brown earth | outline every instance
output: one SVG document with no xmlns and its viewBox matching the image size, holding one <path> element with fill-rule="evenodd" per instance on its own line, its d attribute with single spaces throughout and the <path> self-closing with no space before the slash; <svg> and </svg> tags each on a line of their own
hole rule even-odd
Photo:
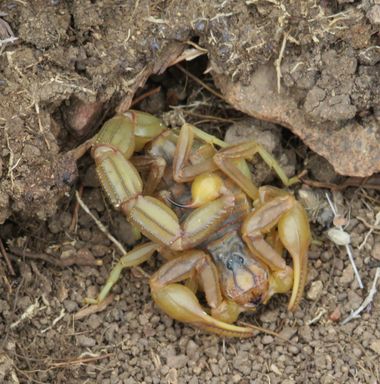
<svg viewBox="0 0 380 384">
<path fill-rule="evenodd" d="M 243 341 L 211 336 L 178 323 L 163 315 L 152 303 L 146 278 L 128 270 L 114 290 L 114 300 L 101 312 L 77 320 L 73 317 L 83 306 L 83 299 L 96 293 L 105 280 L 112 264 L 120 255 L 85 213 L 79 210 L 77 227 L 72 225 L 75 206 L 74 190 L 84 184 L 83 198 L 94 213 L 126 247 L 132 243 L 130 230 L 123 217 L 111 209 L 98 187 L 90 157 L 85 156 L 77 166 L 70 151 L 91 136 L 114 111 L 128 108 L 133 97 L 160 86 L 161 91 L 137 104 L 138 108 L 163 116 L 170 125 L 178 126 L 184 119 L 222 137 L 230 123 L 246 119 L 239 111 L 289 127 L 305 144 L 278 126 L 271 126 L 276 147 L 273 153 L 291 173 L 308 169 L 312 179 L 335 183 L 342 180 L 328 163 L 308 148 L 327 158 L 340 174 L 366 176 L 380 171 L 379 128 L 380 3 L 376 0 L 323 2 L 307 1 L 228 1 L 220 2 L 142 1 L 5 1 L 0 2 L 0 179 L 0 236 L 14 271 L 0 257 L 0 353 L 0 382 L 11 383 L 160 383 L 300 383 L 379 383 L 380 375 L 378 362 L 380 353 L 379 294 L 361 316 L 345 325 L 339 323 L 366 297 L 380 261 L 379 223 L 374 224 L 380 205 L 378 192 L 364 188 L 352 188 L 334 195 L 340 213 L 346 215 L 356 262 L 366 289 L 359 289 L 344 248 L 332 244 L 324 233 L 333 220 L 322 193 L 310 210 L 314 238 L 320 242 L 311 248 L 309 281 L 303 303 L 295 313 L 286 312 L 286 296 L 276 297 L 255 315 L 244 315 L 243 320 L 277 331 L 287 341 L 265 334 Z M 167 68 L 180 57 L 188 56 L 193 46 L 207 49 L 207 55 L 181 65 L 215 89 L 220 88 L 222 101 L 175 67 Z M 150 274 L 160 265 L 159 259 L 143 267 Z M 16 257 L 16 247 L 29 250 L 25 257 Z M 95 265 L 94 258 L 104 260 L 102 268 Z M 19 40 L 3 45 L 13 34 Z M 77 260 L 86 265 L 68 265 Z M 208 67 L 212 76 L 202 74 Z M 265 175 L 259 180 L 271 182 Z"/>
</svg>

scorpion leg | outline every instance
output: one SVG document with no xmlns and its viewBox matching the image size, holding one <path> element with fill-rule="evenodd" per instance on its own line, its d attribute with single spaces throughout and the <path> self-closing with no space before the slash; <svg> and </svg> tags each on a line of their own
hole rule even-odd
<svg viewBox="0 0 380 384">
<path fill-rule="evenodd" d="M 101 183 L 112 204 L 115 208 L 119 208 L 121 204 L 126 202 L 134 198 L 142 192 L 142 180 L 135 167 L 129 160 L 135 151 L 139 150 L 148 142 L 159 136 L 165 129 L 160 120 L 153 116 L 142 112 L 129 111 L 121 115 L 117 115 L 110 120 L 106 121 L 92 143 L 92 156 L 95 160 L 97 172 Z M 162 161 L 158 160 L 157 172 L 152 171 L 151 182 L 154 185 L 157 181 L 164 166 Z M 152 190 L 152 184 L 148 187 Z"/>
<path fill-rule="evenodd" d="M 179 183 L 191 181 L 198 175 L 205 172 L 211 172 L 218 169 L 213 160 L 213 156 L 212 155 L 195 164 L 190 164 L 190 157 L 192 150 L 194 138 L 198 133 L 197 129 L 189 124 L 184 124 L 180 130 L 173 162 L 173 178 Z M 203 133 L 202 140 L 206 140 L 207 143 L 212 144 L 214 143 L 213 139 L 217 139 L 213 136 L 200 131 Z"/>
<path fill-rule="evenodd" d="M 214 155 L 214 161 L 223 172 L 238 184 L 243 191 L 249 195 L 251 199 L 256 200 L 258 196 L 258 188 L 253 183 L 250 176 L 243 172 L 239 168 L 234 160 L 242 159 L 251 160 L 256 153 L 258 153 L 267 165 L 273 169 L 281 180 L 285 186 L 289 186 L 299 181 L 297 177 L 288 178 L 275 158 L 270 154 L 259 144 L 254 141 L 249 141 L 224 148 Z"/>
<path fill-rule="evenodd" d="M 119 279 L 121 273 L 124 268 L 129 268 L 137 266 L 148 260 L 154 253 L 158 249 L 158 245 L 152 242 L 149 242 L 144 244 L 136 246 L 130 251 L 121 257 L 117 263 L 113 268 L 110 273 L 105 285 L 104 285 L 96 299 L 86 298 L 85 302 L 89 304 L 98 304 L 102 302 L 107 296 L 112 288 L 116 283 Z"/>
<path fill-rule="evenodd" d="M 173 211 L 165 204 L 159 200 L 153 197 L 140 195 L 135 200 L 132 209 L 127 205 L 125 210 L 122 204 L 121 209 L 127 217 L 129 222 L 133 225 L 149 239 L 177 251 L 189 249 L 194 246 L 198 245 L 212 233 L 219 228 L 221 224 L 230 214 L 234 206 L 235 198 L 231 195 L 225 195 L 192 211 L 190 215 L 180 224 L 178 218 Z"/>
<path fill-rule="evenodd" d="M 253 336 L 254 332 L 252 328 L 235 326 L 224 321 L 219 320 L 213 316 L 213 311 L 218 312 L 219 307 L 224 308 L 227 304 L 223 299 L 219 282 L 217 269 L 207 254 L 199 250 L 193 250 L 164 264 L 150 279 L 150 284 L 152 292 L 152 297 L 161 310 L 174 319 L 206 330 L 211 332 L 230 337 L 248 337 Z M 186 286 L 178 283 L 185 280 L 194 278 L 194 276 L 199 279 L 205 293 L 207 303 L 212 309 L 211 316 L 203 309 L 193 291 Z M 239 313 L 237 303 L 235 308 L 231 307 L 229 314 L 231 322 L 236 320 Z"/>
<path fill-rule="evenodd" d="M 242 227 L 242 235 L 252 253 L 261 261 L 266 264 L 271 271 L 270 286 L 270 290 L 268 298 L 276 292 L 283 293 L 292 289 L 292 294 L 287 307 L 291 310 L 295 309 L 302 297 L 304 286 L 306 282 L 307 272 L 307 254 L 310 241 L 310 231 L 306 213 L 303 207 L 290 195 L 280 190 L 273 188 L 260 188 L 260 195 L 265 197 L 264 193 L 268 192 L 262 205 L 248 216 Z M 293 262 L 293 270 L 286 265 L 285 261 L 279 253 L 265 240 L 264 236 L 272 230 L 277 224 L 278 232 L 281 242 L 291 255 Z"/>
<path fill-rule="evenodd" d="M 189 124 L 184 124 L 181 128 L 180 134 L 178 138 L 173 164 L 173 175 L 175 180 L 180 183 L 190 181 L 202 173 L 207 172 L 212 172 L 219 169 L 218 165 L 214 162 L 216 151 L 213 147 L 216 145 L 221 148 L 227 148 L 228 144 L 212 135 L 209 134 Z M 251 173 L 248 166 L 243 158 L 238 158 L 233 161 L 235 165 L 246 178 L 250 177 Z M 197 138 L 210 146 L 209 147 L 196 150 L 192 153 L 192 147 L 194 138 Z M 195 164 L 190 164 L 190 160 L 196 160 Z"/>
<path fill-rule="evenodd" d="M 181 225 L 173 210 L 156 198 L 142 195 L 143 191 L 143 184 L 140 176 L 133 164 L 123 156 L 121 152 L 110 146 L 102 145 L 94 148 L 93 152 L 100 181 L 114 207 L 120 210 L 125 214 L 129 221 L 133 225 L 149 239 L 176 250 L 184 250 L 198 244 L 218 228 L 223 220 L 228 217 L 234 206 L 235 200 L 233 195 L 226 194 L 210 202 L 204 204 L 191 213 Z"/>
<path fill-rule="evenodd" d="M 166 166 L 166 162 L 163 157 L 141 156 L 135 156 L 131 158 L 131 163 L 135 166 L 138 171 L 148 171 L 147 181 L 144 183 L 143 192 L 144 195 L 151 195 L 157 188 L 164 174 Z"/>
</svg>

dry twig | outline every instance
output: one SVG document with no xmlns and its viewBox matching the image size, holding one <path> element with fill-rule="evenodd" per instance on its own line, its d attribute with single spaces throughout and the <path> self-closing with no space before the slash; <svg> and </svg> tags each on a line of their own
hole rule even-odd
<svg viewBox="0 0 380 384">
<path fill-rule="evenodd" d="M 359 217 L 357 217 L 359 220 L 363 222 L 366 226 L 370 227 L 369 231 L 367 232 L 363 241 L 359 246 L 358 249 L 361 250 L 364 246 L 368 239 L 368 238 L 372 233 L 374 231 L 378 229 L 380 229 L 379 225 L 380 223 L 380 210 L 376 215 L 375 221 L 374 225 L 370 226 L 365 220 Z"/>
<path fill-rule="evenodd" d="M 5 260 L 10 273 L 13 276 L 15 276 L 15 272 L 13 268 L 8 255 L 6 251 L 3 243 L 1 239 L 0 240 L 0 249 L 1 253 L 3 256 Z"/>
<path fill-rule="evenodd" d="M 76 232 L 77 228 L 78 217 L 79 207 L 79 203 L 77 200 L 73 210 L 72 218 L 69 229 L 71 233 L 72 232 Z M 82 195 L 83 193 L 84 187 L 82 183 L 79 188 L 79 195 Z"/>
<path fill-rule="evenodd" d="M 80 357 L 64 361 L 58 362 L 53 362 L 50 364 L 53 368 L 70 367 L 74 365 L 88 363 L 103 359 L 108 358 L 115 355 L 112 353 L 108 353 L 108 354 L 96 356 L 84 357 Z"/>
<path fill-rule="evenodd" d="M 341 322 L 342 325 L 346 324 L 353 319 L 359 317 L 359 314 L 368 307 L 368 305 L 372 302 L 377 291 L 377 281 L 379 280 L 380 276 L 380 268 L 379 266 L 376 270 L 375 277 L 372 286 L 368 295 L 360 306 L 354 311 L 345 319 Z"/>
<path fill-rule="evenodd" d="M 87 206 L 81 198 L 79 193 L 80 192 L 76 191 L 76 198 L 79 204 L 84 211 L 91 217 L 98 227 L 102 233 L 104 233 L 113 244 L 118 248 L 122 255 L 123 255 L 127 252 L 123 246 L 114 236 L 110 234 L 106 227 L 95 217 Z"/>
<path fill-rule="evenodd" d="M 79 203 L 82 208 L 94 221 L 97 226 L 98 226 L 99 230 L 103 232 L 108 238 L 119 250 L 122 256 L 126 254 L 127 252 L 125 248 L 123 246 L 114 236 L 110 234 L 108 230 L 91 212 L 87 206 L 83 201 L 79 195 L 78 191 L 76 191 L 76 197 Z M 137 266 L 133 268 L 138 271 L 144 276 L 149 278 L 150 276 L 141 268 Z"/>
<path fill-rule="evenodd" d="M 349 244 L 344 244 L 351 263 L 356 278 L 359 286 L 362 290 L 364 287 L 361 278 L 355 263 L 351 247 Z M 328 193 L 326 193 L 326 197 L 332 211 L 335 217 L 335 219 L 338 215 L 335 205 L 332 202 Z M 341 234 L 345 233 L 341 225 L 335 227 L 343 233 Z"/>
<path fill-rule="evenodd" d="M 59 316 L 54 319 L 53 319 L 52 323 L 48 327 L 41 330 L 41 333 L 44 333 L 53 328 L 65 315 L 65 308 L 61 308 L 61 310 Z"/>
<path fill-rule="evenodd" d="M 9 43 L 13 43 L 19 39 L 14 35 L 14 33 L 9 24 L 4 20 L 0 18 L 0 55 L 2 52 L 4 47 Z M 1 12 L 0 13 L 0 17 L 5 16 L 8 14 Z"/>
<path fill-rule="evenodd" d="M 284 33 L 284 35 L 279 54 L 278 58 L 275 60 L 274 65 L 276 70 L 277 78 L 277 89 L 279 95 L 281 91 L 281 80 L 282 76 L 281 69 L 281 64 L 285 50 L 288 37 L 288 33 Z"/>
<path fill-rule="evenodd" d="M 88 254 L 83 254 L 79 256 L 75 255 L 61 259 L 59 256 L 53 256 L 48 254 L 40 253 L 34 253 L 25 249 L 18 247 L 10 245 L 8 247 L 11 253 L 10 256 L 12 258 L 22 257 L 29 258 L 35 260 L 41 260 L 49 263 L 61 268 L 67 267 L 73 265 L 93 266 L 97 266 L 102 265 L 102 260 L 95 259 L 92 255 Z"/>
<path fill-rule="evenodd" d="M 161 88 L 160 86 L 157 87 L 152 89 L 137 97 L 133 100 L 130 107 L 132 107 L 144 100 L 146 98 L 154 95 L 160 92 Z"/>
<path fill-rule="evenodd" d="M 90 210 L 80 197 L 78 191 L 76 191 L 76 197 L 79 204 L 82 208 L 94 221 L 98 227 L 100 231 L 104 233 L 113 244 L 117 247 L 123 257 L 127 252 L 123 246 L 114 236 L 110 234 L 106 227 L 92 214 Z M 113 300 L 113 295 L 109 295 L 102 302 L 98 304 L 92 305 L 81 310 L 75 314 L 74 319 L 78 320 L 87 316 L 93 313 L 99 312 L 105 309 Z M 137 266 L 133 269 L 137 270 L 146 277 L 150 276 L 141 268 Z"/>
<path fill-rule="evenodd" d="M 369 189 L 380 190 L 380 175 L 379 174 L 369 177 L 362 178 L 360 177 L 350 177 L 344 180 L 342 183 L 338 184 L 331 183 L 308 179 L 302 178 L 303 183 L 312 187 L 329 189 L 335 191 L 341 191 L 347 188 L 352 187 L 361 187 L 365 189 Z"/>
<path fill-rule="evenodd" d="M 17 320 L 10 325 L 10 329 L 12 329 L 16 328 L 19 324 L 28 319 L 32 319 L 36 314 L 38 312 L 46 308 L 45 306 L 41 307 L 39 302 L 39 298 L 37 298 L 33 304 L 29 305 L 26 309 Z"/>
<path fill-rule="evenodd" d="M 316 323 L 320 320 L 323 315 L 327 313 L 327 310 L 324 308 L 319 308 L 317 311 L 316 316 L 312 319 L 307 322 L 307 325 L 311 325 Z"/>
</svg>

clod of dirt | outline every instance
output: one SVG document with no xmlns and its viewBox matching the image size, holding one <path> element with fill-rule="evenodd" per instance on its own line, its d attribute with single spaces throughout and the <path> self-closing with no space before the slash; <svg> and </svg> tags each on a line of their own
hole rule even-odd
<svg viewBox="0 0 380 384">
<path fill-rule="evenodd" d="M 90 129 L 96 128 L 100 124 L 101 120 L 101 116 L 103 112 L 103 108 L 104 103 L 100 101 L 89 103 L 84 103 L 83 101 L 76 99 L 72 99 L 70 104 L 66 103 L 61 109 L 62 114 L 65 118 L 66 124 L 69 130 L 75 134 L 76 136 L 81 137 L 88 135 Z"/>
<path fill-rule="evenodd" d="M 316 155 L 311 155 L 307 162 L 307 167 L 310 171 L 310 174 L 314 179 L 325 182 L 333 182 L 337 177 L 337 175 L 330 163 L 324 158 L 320 156 L 315 154 Z"/>
<path fill-rule="evenodd" d="M 355 115 L 354 111 L 348 115 L 340 116 L 345 122 L 341 125 L 331 124 L 328 115 L 321 116 L 322 120 L 313 121 L 304 108 L 300 107 L 296 96 L 285 89 L 278 93 L 276 72 L 273 65 L 261 65 L 252 76 L 249 84 L 245 85 L 239 82 L 234 82 L 220 71 L 214 63 L 213 77 L 227 101 L 237 109 L 251 116 L 280 124 L 287 127 L 300 137 L 309 147 L 329 161 L 334 167 L 337 172 L 343 175 L 360 176 L 364 177 L 380 171 L 380 155 L 378 143 L 378 138 L 380 131 L 379 121 L 373 116 L 364 117 L 362 122 L 350 120 L 345 121 Z M 331 110 L 332 116 L 338 114 L 338 109 L 347 110 L 342 105 L 346 99 L 342 98 L 338 100 L 332 100 L 328 103 L 338 105 L 336 110 Z"/>
</svg>

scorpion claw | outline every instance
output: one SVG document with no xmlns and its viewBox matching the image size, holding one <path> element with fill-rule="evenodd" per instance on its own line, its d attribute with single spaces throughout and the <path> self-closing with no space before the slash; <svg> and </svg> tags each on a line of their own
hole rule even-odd
<svg viewBox="0 0 380 384">
<path fill-rule="evenodd" d="M 252 337 L 255 333 L 253 328 L 236 326 L 216 319 L 206 313 L 203 309 L 194 293 L 188 288 L 181 284 L 171 284 L 161 287 L 155 287 L 155 285 L 151 283 L 153 299 L 159 307 L 162 310 L 169 316 L 174 319 L 181 322 L 188 323 L 196 327 L 227 337 Z"/>
</svg>

